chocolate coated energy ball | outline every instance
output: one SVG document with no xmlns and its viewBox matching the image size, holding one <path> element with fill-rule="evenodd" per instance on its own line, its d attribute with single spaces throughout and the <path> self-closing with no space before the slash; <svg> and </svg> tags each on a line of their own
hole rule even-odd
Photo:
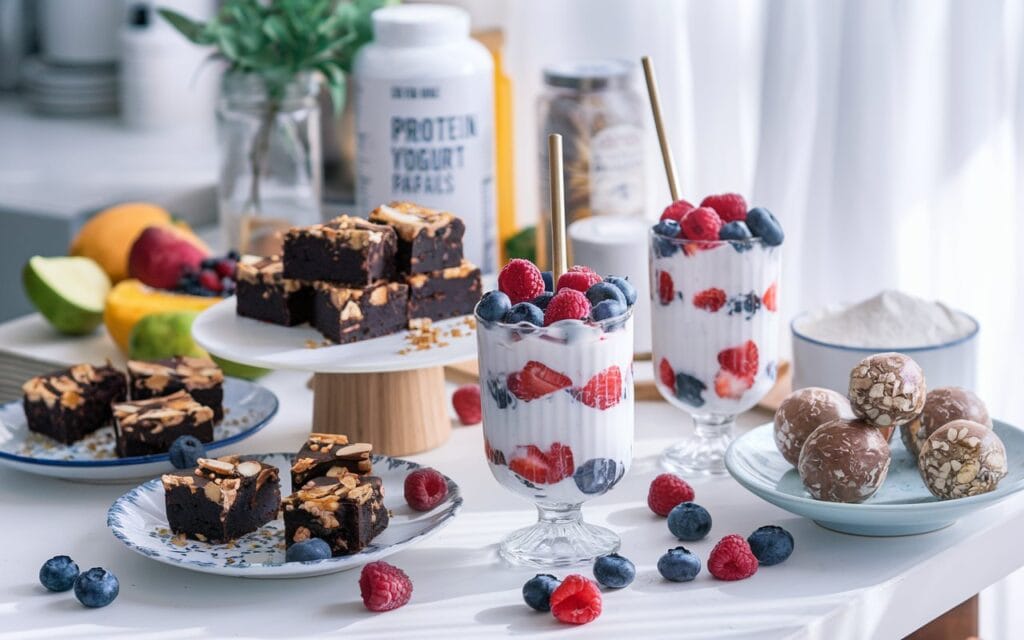
<svg viewBox="0 0 1024 640">
<path fill-rule="evenodd" d="M 833 390 L 817 387 L 807 387 L 793 392 L 783 400 L 774 416 L 774 438 L 776 446 L 785 459 L 795 466 L 798 462 L 801 448 L 809 435 L 819 426 L 827 422 L 841 418 L 854 419 L 848 399 Z"/>
<path fill-rule="evenodd" d="M 887 474 L 890 462 L 890 453 L 888 443 L 880 430 L 860 420 L 848 420 L 838 419 L 821 425 L 808 437 L 801 451 L 797 468 L 804 485 L 813 498 L 826 501 L 850 503 L 861 502 L 871 497 L 882 484 Z"/>
<path fill-rule="evenodd" d="M 1005 446 L 994 431 L 981 424 L 965 420 L 955 420 L 940 427 L 925 440 L 918 459 L 918 468 L 927 487 L 937 497 L 944 500 L 980 494 L 994 490 L 1007 471 Z"/>
<path fill-rule="evenodd" d="M 918 364 L 903 354 L 890 352 L 872 355 L 859 362 L 851 372 L 848 397 L 855 415 L 879 427 L 895 427 L 910 421 L 920 413 L 924 405 L 926 393 L 925 376 Z"/>
<path fill-rule="evenodd" d="M 928 391 L 922 413 L 911 421 L 901 426 L 901 437 L 907 449 L 916 457 L 920 452 L 921 447 L 926 439 L 939 428 L 954 420 L 969 420 L 991 428 L 992 422 L 984 402 L 971 391 L 958 387 L 941 387 Z"/>
</svg>

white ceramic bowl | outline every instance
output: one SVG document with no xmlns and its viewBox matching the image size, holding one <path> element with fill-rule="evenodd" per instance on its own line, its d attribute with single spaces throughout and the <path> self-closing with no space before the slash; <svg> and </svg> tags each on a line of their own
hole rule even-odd
<svg viewBox="0 0 1024 640">
<path fill-rule="evenodd" d="M 975 327 L 967 335 L 952 341 L 932 346 L 909 348 L 858 348 L 828 343 L 813 339 L 803 334 L 800 329 L 809 314 L 805 313 L 795 318 L 791 324 L 794 361 L 793 388 L 798 389 L 811 386 L 830 388 L 846 395 L 848 388 L 850 371 L 861 359 L 878 352 L 896 351 L 913 358 L 924 370 L 928 389 L 943 386 L 958 386 L 970 389 L 976 389 L 977 338 L 979 331 L 979 323 L 968 314 L 956 311 Z"/>
</svg>

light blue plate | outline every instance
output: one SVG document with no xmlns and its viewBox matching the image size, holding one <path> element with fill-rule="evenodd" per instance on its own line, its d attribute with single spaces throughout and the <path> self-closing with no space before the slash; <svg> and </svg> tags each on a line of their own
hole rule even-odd
<svg viewBox="0 0 1024 640">
<path fill-rule="evenodd" d="M 35 474 L 91 482 L 120 482 L 152 477 L 173 469 L 167 454 L 160 454 L 120 458 L 116 456 L 114 430 L 112 426 L 103 427 L 80 441 L 69 446 L 28 430 L 21 401 L 0 405 L 0 464 Z M 253 435 L 270 421 L 278 410 L 278 399 L 270 390 L 252 382 L 228 377 L 223 384 L 225 417 L 214 429 L 214 441 L 205 445 L 210 452 L 229 446 Z"/>
<path fill-rule="evenodd" d="M 914 460 L 896 433 L 891 441 L 892 459 L 887 478 L 877 493 L 865 502 L 857 504 L 834 503 L 812 499 L 804 488 L 796 469 L 787 462 L 778 451 L 773 441 L 773 427 L 771 423 L 755 428 L 734 441 L 728 449 L 725 460 L 727 468 L 734 479 L 757 496 L 787 511 L 813 520 L 823 527 L 845 533 L 872 536 L 895 536 L 925 533 L 946 527 L 972 512 L 1004 499 L 1024 488 L 1024 432 L 1003 422 L 994 421 L 994 428 L 1006 447 L 1008 464 L 1008 473 L 993 492 L 952 500 L 940 501 L 929 492 L 920 477 Z"/>
</svg>

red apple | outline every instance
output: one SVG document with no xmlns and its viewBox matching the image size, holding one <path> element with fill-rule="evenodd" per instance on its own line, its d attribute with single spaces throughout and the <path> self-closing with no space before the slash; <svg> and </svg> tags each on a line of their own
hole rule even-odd
<svg viewBox="0 0 1024 640">
<path fill-rule="evenodd" d="M 163 289 L 174 289 L 186 267 L 198 271 L 202 261 L 209 256 L 209 252 L 203 247 L 198 246 L 191 236 L 173 227 L 149 226 L 142 232 L 132 246 L 128 258 L 128 267 L 129 275 L 152 287 Z"/>
</svg>

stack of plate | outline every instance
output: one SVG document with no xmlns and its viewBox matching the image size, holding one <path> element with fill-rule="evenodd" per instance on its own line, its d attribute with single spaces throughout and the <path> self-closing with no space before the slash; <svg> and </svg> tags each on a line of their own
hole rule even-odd
<svg viewBox="0 0 1024 640">
<path fill-rule="evenodd" d="M 38 113 L 61 116 L 76 116 L 109 114 L 116 111 L 118 99 L 118 77 L 116 64 L 81 65 L 51 64 L 36 56 L 25 60 L 22 66 L 22 84 L 31 107 Z"/>
</svg>

